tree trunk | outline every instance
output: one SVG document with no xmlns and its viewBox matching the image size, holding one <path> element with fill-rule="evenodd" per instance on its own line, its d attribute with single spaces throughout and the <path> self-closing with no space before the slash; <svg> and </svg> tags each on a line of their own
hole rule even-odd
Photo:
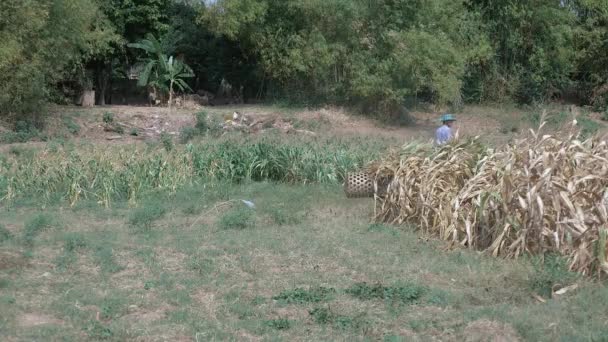
<svg viewBox="0 0 608 342">
<path fill-rule="evenodd" d="M 96 100 L 97 105 L 103 106 L 106 105 L 107 90 L 111 73 L 111 67 L 108 63 L 102 62 L 97 63 L 96 74 L 97 72 L 96 79 L 97 79 Z"/>
<path fill-rule="evenodd" d="M 173 97 L 173 81 L 170 81 L 169 98 L 168 106 L 169 110 L 170 113 L 171 111 L 171 109 Z"/>
</svg>

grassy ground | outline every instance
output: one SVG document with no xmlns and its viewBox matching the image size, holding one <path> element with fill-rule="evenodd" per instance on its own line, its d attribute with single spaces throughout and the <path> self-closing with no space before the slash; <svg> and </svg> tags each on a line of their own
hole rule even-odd
<svg viewBox="0 0 608 342">
<path fill-rule="evenodd" d="M 448 251 L 439 242 L 427 241 L 410 230 L 368 223 L 373 207 L 370 200 L 345 200 L 338 186 L 293 186 L 265 183 L 237 185 L 218 184 L 197 187 L 171 194 L 152 194 L 135 209 L 118 202 L 110 210 L 84 200 L 71 210 L 59 204 L 41 209 L 31 199 L 2 210 L 0 242 L 0 340 L 175 340 L 194 341 L 227 340 L 373 340 L 396 341 L 457 340 L 484 341 L 496 336 L 505 340 L 555 341 L 603 341 L 608 339 L 607 290 L 599 284 L 576 278 L 556 266 L 539 270 L 531 260 L 505 261 L 462 250 Z M 550 288 L 557 279 L 580 284 L 579 289 L 549 300 Z M 251 210 L 239 200 L 250 200 L 257 206 Z M 535 300 L 531 294 L 545 295 L 546 303 Z"/>
<path fill-rule="evenodd" d="M 267 179 L 302 179 L 291 185 L 250 181 L 251 177 L 218 177 L 216 172 L 195 172 L 176 163 L 169 169 L 147 161 L 157 154 L 165 161 L 177 158 L 191 147 L 180 145 L 177 135 L 171 142 L 160 138 L 132 147 L 127 140 L 108 148 L 100 123 L 102 112 L 90 119 L 87 113 L 56 123 L 68 133 L 60 140 L 0 147 L 0 188 L 19 191 L 10 202 L 0 201 L 0 341 L 60 340 L 171 341 L 255 340 L 266 341 L 295 340 L 444 341 L 603 341 L 608 340 L 608 290 L 600 283 L 568 273 L 559 259 L 548 258 L 542 267 L 537 260 L 501 260 L 467 250 L 451 250 L 438 241 L 429 240 L 408 228 L 372 224 L 373 203 L 370 199 L 346 200 L 336 179 L 321 176 L 357 166 L 349 158 L 360 154 L 365 161 L 381 150 L 415 138 L 416 130 L 432 136 L 435 121 L 416 127 L 390 130 L 331 112 L 283 112 L 303 128 L 318 132 L 316 137 L 279 136 L 268 150 L 248 147 L 264 137 L 202 135 L 191 140 L 201 154 L 217 161 L 208 165 L 229 170 L 267 170 L 268 160 L 278 164 L 277 156 L 287 156 L 294 170 L 286 176 Z M 130 201 L 120 186 L 111 201 L 104 202 L 93 190 L 122 182 L 121 171 L 140 170 L 137 201 Z M 479 108 L 463 118 L 463 128 L 476 128 L 489 117 L 488 110 Z M 143 167 L 126 167 L 111 153 L 127 149 Z M 504 119 L 505 133 L 512 133 L 510 117 L 508 107 L 495 115 Z M 579 287 L 562 295 L 552 295 L 553 290 L 576 283 Z M 191 113 L 175 117 L 187 126 L 196 123 Z M 104 167 L 95 172 L 94 155 L 105 156 Z M 16 138 L 18 142 L 41 132 L 23 130 Z M 284 152 L 293 144 L 303 148 L 302 156 Z M 117 112 L 117 118 L 124 120 L 142 113 Z M 180 174 L 183 180 L 165 184 L 165 178 Z M 327 179 L 326 185 L 309 184 L 310 180 Z M 297 164 L 303 160 L 318 160 L 308 167 Z M 283 110 L 279 108 L 264 108 L 264 113 Z M 254 210 L 240 200 L 253 201 Z M 31 163 L 41 166 L 32 172 Z M 227 150 L 221 143 L 233 144 Z"/>
</svg>

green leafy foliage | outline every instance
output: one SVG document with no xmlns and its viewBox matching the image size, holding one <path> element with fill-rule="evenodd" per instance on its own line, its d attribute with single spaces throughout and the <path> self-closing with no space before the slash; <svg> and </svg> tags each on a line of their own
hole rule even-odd
<svg viewBox="0 0 608 342">
<path fill-rule="evenodd" d="M 426 287 L 415 284 L 406 284 L 397 286 L 387 287 L 381 284 L 371 285 L 364 283 L 357 283 L 345 291 L 354 297 L 362 300 L 381 299 L 391 302 L 407 304 L 417 303 L 420 299 L 427 291 Z"/>
<path fill-rule="evenodd" d="M 292 290 L 288 290 L 284 291 L 277 295 L 273 297 L 273 299 L 283 303 L 289 304 L 293 304 L 316 303 L 331 300 L 336 293 L 336 290 L 332 288 L 322 287 L 315 287 L 307 290 L 302 288 L 297 288 Z"/>
</svg>

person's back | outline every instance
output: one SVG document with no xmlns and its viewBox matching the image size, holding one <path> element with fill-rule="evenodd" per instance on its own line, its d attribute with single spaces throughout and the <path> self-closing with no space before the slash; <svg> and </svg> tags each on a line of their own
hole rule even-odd
<svg viewBox="0 0 608 342">
<path fill-rule="evenodd" d="M 441 119 L 443 125 L 436 130 L 436 143 L 439 145 L 445 144 L 452 139 L 452 131 L 451 127 L 456 118 L 451 114 L 444 114 Z"/>
<path fill-rule="evenodd" d="M 443 144 L 447 143 L 451 138 L 452 134 L 451 133 L 451 129 L 448 125 L 443 125 L 437 129 L 436 132 L 436 143 L 440 145 Z"/>
</svg>

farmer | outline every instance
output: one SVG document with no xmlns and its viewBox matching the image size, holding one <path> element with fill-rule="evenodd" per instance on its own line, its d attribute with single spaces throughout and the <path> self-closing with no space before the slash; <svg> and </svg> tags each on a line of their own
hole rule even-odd
<svg viewBox="0 0 608 342">
<path fill-rule="evenodd" d="M 453 124 L 456 120 L 452 114 L 445 114 L 440 118 L 443 125 L 436 130 L 436 143 L 439 145 L 445 144 L 453 138 L 452 129 Z"/>
</svg>

